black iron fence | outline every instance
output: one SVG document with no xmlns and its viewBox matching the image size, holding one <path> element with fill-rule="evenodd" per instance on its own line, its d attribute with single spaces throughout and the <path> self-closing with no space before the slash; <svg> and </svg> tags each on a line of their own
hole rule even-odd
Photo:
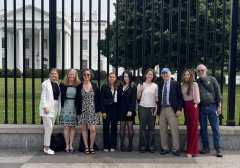
<svg viewBox="0 0 240 168">
<path fill-rule="evenodd" d="M 125 69 L 129 67 L 127 60 L 132 59 L 133 61 L 131 69 L 133 70 L 134 80 L 136 75 L 137 53 L 137 42 L 137 37 L 140 33 L 138 28 L 139 20 L 139 16 L 137 13 L 141 12 L 141 26 L 142 43 L 141 53 L 142 73 L 145 71 L 146 57 L 150 52 L 150 67 L 155 68 L 154 60 L 159 60 L 159 70 L 166 66 L 171 69 L 174 65 L 177 70 L 178 74 L 177 78 L 180 82 L 182 67 L 187 68 L 196 68 L 199 62 L 199 28 L 200 16 L 203 12 L 200 9 L 200 1 L 196 0 L 194 10 L 196 9 L 195 14 L 194 21 L 191 21 L 190 14 L 193 13 L 191 5 L 192 0 L 187 0 L 187 10 L 183 11 L 182 5 L 186 3 L 181 0 L 171 0 L 167 1 L 161 0 L 116 0 L 115 5 L 116 13 L 116 18 L 115 22 L 116 28 L 116 38 L 115 42 L 116 48 L 114 55 L 115 59 L 116 74 L 118 75 L 119 59 L 119 18 L 119 11 L 120 5 L 125 5 L 125 20 L 120 20 L 125 22 L 124 66 Z M 216 58 L 216 33 L 220 31 L 217 27 L 218 12 L 217 9 L 218 4 L 222 6 L 222 22 L 221 35 L 222 33 L 221 46 L 221 60 L 217 60 L 221 62 L 220 70 L 221 72 L 221 91 L 223 94 L 223 78 L 226 58 L 224 58 L 225 52 L 225 46 L 226 2 L 231 2 L 230 20 L 231 22 L 230 27 L 228 71 L 228 94 L 227 125 L 235 125 L 235 102 L 237 58 L 238 16 L 238 12 L 239 4 L 238 0 L 205 0 L 205 9 L 204 32 L 203 39 L 204 47 L 202 52 L 204 56 L 201 63 L 207 64 L 208 52 L 212 52 L 211 60 L 212 64 L 211 68 L 213 77 L 215 74 Z M 56 37 L 56 12 L 57 0 L 49 0 L 49 51 L 50 61 L 49 59 L 50 68 L 56 67 L 57 42 Z M 80 67 L 73 68 L 83 69 L 83 3 L 89 3 L 89 64 L 88 66 L 91 70 L 92 48 L 92 0 L 86 1 L 80 0 L 80 39 L 79 43 L 80 53 Z M 4 62 L 5 66 L 5 119 L 4 123 L 8 124 L 8 80 L 7 76 L 8 64 L 8 53 L 7 49 L 9 44 L 6 37 L 8 36 L 7 13 L 7 0 L 4 0 L 4 14 L 5 56 Z M 16 4 L 16 0 L 13 0 L 13 10 L 14 16 L 13 20 L 14 30 L 14 46 L 13 44 L 14 58 L 14 124 L 17 124 L 17 83 L 16 76 L 17 58 L 16 39 L 17 33 Z M 23 20 L 23 73 L 22 77 L 23 83 L 23 119 L 22 123 L 26 125 L 26 71 L 25 62 L 26 55 L 25 46 L 26 24 L 25 17 L 25 0 L 22 0 L 23 10 L 22 14 Z M 107 74 L 109 74 L 109 60 L 112 54 L 110 50 L 110 6 L 111 0 L 106 0 L 107 10 L 106 53 L 107 61 Z M 41 82 L 44 80 L 44 5 L 44 0 L 41 0 Z M 34 47 L 32 47 L 32 124 L 35 124 L 35 55 Z M 61 61 L 62 65 L 62 76 L 64 76 L 64 70 L 65 50 L 64 46 L 65 40 L 65 0 L 62 0 L 62 41 L 61 48 L 62 56 Z M 213 26 L 212 51 L 209 51 L 208 42 L 208 33 L 209 3 L 214 6 Z M 74 65 L 74 0 L 71 0 L 71 46 L 70 50 L 71 62 L 72 69 Z M 100 70 L 100 59 L 102 46 L 101 43 L 101 0 L 98 0 L 98 60 L 97 67 Z M 151 3 L 151 20 L 150 24 L 151 32 L 151 50 L 146 50 L 146 32 L 148 28 L 146 18 L 150 1 Z M 194 47 L 195 55 L 193 67 L 190 67 L 189 61 L 194 59 L 190 59 L 190 51 L 192 51 L 190 44 L 192 37 L 190 33 L 195 31 Z M 34 46 L 35 32 L 35 0 L 32 0 L 32 46 Z M 133 37 L 132 42 L 133 55 L 129 55 L 129 38 L 128 33 L 131 26 L 133 27 Z M 177 59 L 172 60 L 173 50 L 172 46 L 174 38 L 177 38 Z M 129 3 L 134 4 L 132 20 L 133 24 L 129 25 L 128 17 L 129 13 Z M 173 17 L 176 17 L 173 13 L 177 6 L 177 30 L 173 30 Z M 164 61 L 165 47 L 168 42 L 168 61 Z M 165 31 L 166 25 L 168 25 L 168 41 L 164 41 Z M 186 12 L 187 16 L 186 23 L 182 23 L 182 12 Z M 182 56 L 182 47 L 183 43 L 186 48 L 184 62 Z M 182 37 L 183 24 L 185 30 L 187 28 L 185 42 Z M 157 48 L 160 48 L 156 54 L 156 38 L 159 42 Z M 160 30 L 160 34 L 156 37 L 155 28 Z M 98 85 L 100 85 L 100 71 L 98 72 Z M 195 21 L 194 30 L 189 26 Z M 160 17 L 155 17 L 156 9 Z M 177 31 L 177 37 L 173 36 L 173 32 Z M 156 20 L 160 26 L 156 28 Z M 168 15 L 167 21 L 163 19 Z M 139 8 L 139 4 L 143 5 Z M 175 66 L 174 60 L 177 62 Z"/>
</svg>

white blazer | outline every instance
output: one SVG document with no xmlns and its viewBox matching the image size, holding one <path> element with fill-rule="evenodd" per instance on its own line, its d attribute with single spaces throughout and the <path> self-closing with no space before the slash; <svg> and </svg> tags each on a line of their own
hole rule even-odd
<svg viewBox="0 0 240 168">
<path fill-rule="evenodd" d="M 40 116 L 50 117 L 53 118 L 55 114 L 54 99 L 52 87 L 50 79 L 47 80 L 42 83 L 42 86 L 41 98 L 40 102 L 39 109 Z M 59 104 L 57 115 L 60 115 L 61 105 L 61 94 L 60 92 L 58 99 L 58 106 Z M 49 113 L 47 114 L 45 114 L 43 109 L 47 107 L 49 111 Z"/>
</svg>

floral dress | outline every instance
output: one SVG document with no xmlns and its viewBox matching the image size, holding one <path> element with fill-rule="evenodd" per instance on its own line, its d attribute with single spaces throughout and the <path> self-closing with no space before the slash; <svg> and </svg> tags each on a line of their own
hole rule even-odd
<svg viewBox="0 0 240 168">
<path fill-rule="evenodd" d="M 76 126 L 78 125 L 78 121 L 76 115 L 75 99 L 76 95 L 76 87 L 69 86 L 68 88 L 67 86 L 66 98 L 64 102 L 64 107 L 61 108 L 61 111 L 59 121 L 59 125 L 68 126 Z"/>
<path fill-rule="evenodd" d="M 99 123 L 99 117 L 98 113 L 95 112 L 94 93 L 92 87 L 89 92 L 86 92 L 84 88 L 83 87 L 81 91 L 82 99 L 82 113 L 79 117 L 79 125 L 89 125 L 87 126 L 95 125 Z"/>
</svg>

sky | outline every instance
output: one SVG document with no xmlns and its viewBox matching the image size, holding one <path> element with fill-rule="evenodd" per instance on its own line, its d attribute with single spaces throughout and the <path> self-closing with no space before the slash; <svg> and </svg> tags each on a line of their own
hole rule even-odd
<svg viewBox="0 0 240 168">
<path fill-rule="evenodd" d="M 109 0 L 101 0 L 101 12 L 102 10 L 101 16 L 101 20 L 107 20 L 107 1 Z M 117 0 L 110 0 L 110 21 L 113 21 L 115 18 L 115 14 L 114 16 L 115 9 L 113 5 L 116 1 Z M 65 12 L 69 17 L 71 14 L 71 0 L 65 0 Z M 89 17 L 89 0 L 83 0 L 83 13 L 84 11 L 87 15 L 87 20 Z M 74 0 L 74 12 L 80 12 L 80 0 Z M 92 0 L 92 12 L 98 11 L 98 0 Z M 13 10 L 13 0 L 6 0 L 7 2 L 7 9 L 9 10 Z M 49 0 L 44 0 L 44 9 L 45 11 L 49 11 Z M 62 0 L 57 0 L 57 11 L 61 11 L 62 7 Z M 41 9 L 41 0 L 35 0 L 35 6 Z M 16 0 L 16 2 L 17 8 L 23 7 L 22 6 L 22 0 Z M 4 0 L 0 0 L 0 10 L 3 9 L 4 9 Z M 25 4 L 28 5 L 28 4 L 32 4 L 32 0 L 25 0 Z"/>
</svg>

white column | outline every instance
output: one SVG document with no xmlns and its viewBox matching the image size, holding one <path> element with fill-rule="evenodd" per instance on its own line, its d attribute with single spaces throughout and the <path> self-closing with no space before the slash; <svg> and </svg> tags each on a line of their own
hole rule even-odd
<svg viewBox="0 0 240 168">
<path fill-rule="evenodd" d="M 19 46 L 18 48 L 19 50 L 18 56 L 19 54 L 18 63 L 18 67 L 22 73 L 23 71 L 23 30 L 20 28 L 18 30 L 19 36 L 18 40 L 19 38 L 19 44 L 18 42 Z"/>
<path fill-rule="evenodd" d="M 69 57 L 68 61 L 68 65 L 70 69 L 71 67 L 71 37 L 69 33 L 68 35 L 68 43 L 69 47 L 68 45 L 69 53 L 68 51 L 69 54 L 69 56 L 68 59 Z"/>
<path fill-rule="evenodd" d="M 41 41 L 42 43 L 41 38 L 41 28 L 38 29 L 39 33 L 39 62 L 38 60 L 39 65 L 38 66 L 40 70 L 41 68 L 41 58 L 42 52 L 41 54 L 42 50 L 41 49 L 43 48 L 40 48 L 44 46 L 41 46 Z"/>
<path fill-rule="evenodd" d="M 62 29 L 60 29 L 60 41 L 59 45 L 61 46 L 59 46 L 60 52 L 60 57 L 59 64 L 59 68 L 62 69 L 62 54 L 63 56 L 62 51 Z"/>
<path fill-rule="evenodd" d="M 68 34 L 69 33 L 65 32 L 65 56 L 64 60 L 65 62 L 64 63 L 65 69 L 68 69 Z"/>
<path fill-rule="evenodd" d="M 11 32 L 7 33 L 7 44 L 8 42 L 7 47 L 7 61 L 8 63 L 7 67 L 8 69 L 12 69 L 12 67 L 13 61 L 12 63 L 13 60 L 11 58 L 11 50 L 10 46 L 14 47 L 13 46 L 13 44 L 11 44 L 11 33 L 9 33 Z"/>
<path fill-rule="evenodd" d="M 0 26 L 0 69 L 2 69 L 2 36 L 3 32 L 2 34 L 2 28 Z"/>
</svg>

